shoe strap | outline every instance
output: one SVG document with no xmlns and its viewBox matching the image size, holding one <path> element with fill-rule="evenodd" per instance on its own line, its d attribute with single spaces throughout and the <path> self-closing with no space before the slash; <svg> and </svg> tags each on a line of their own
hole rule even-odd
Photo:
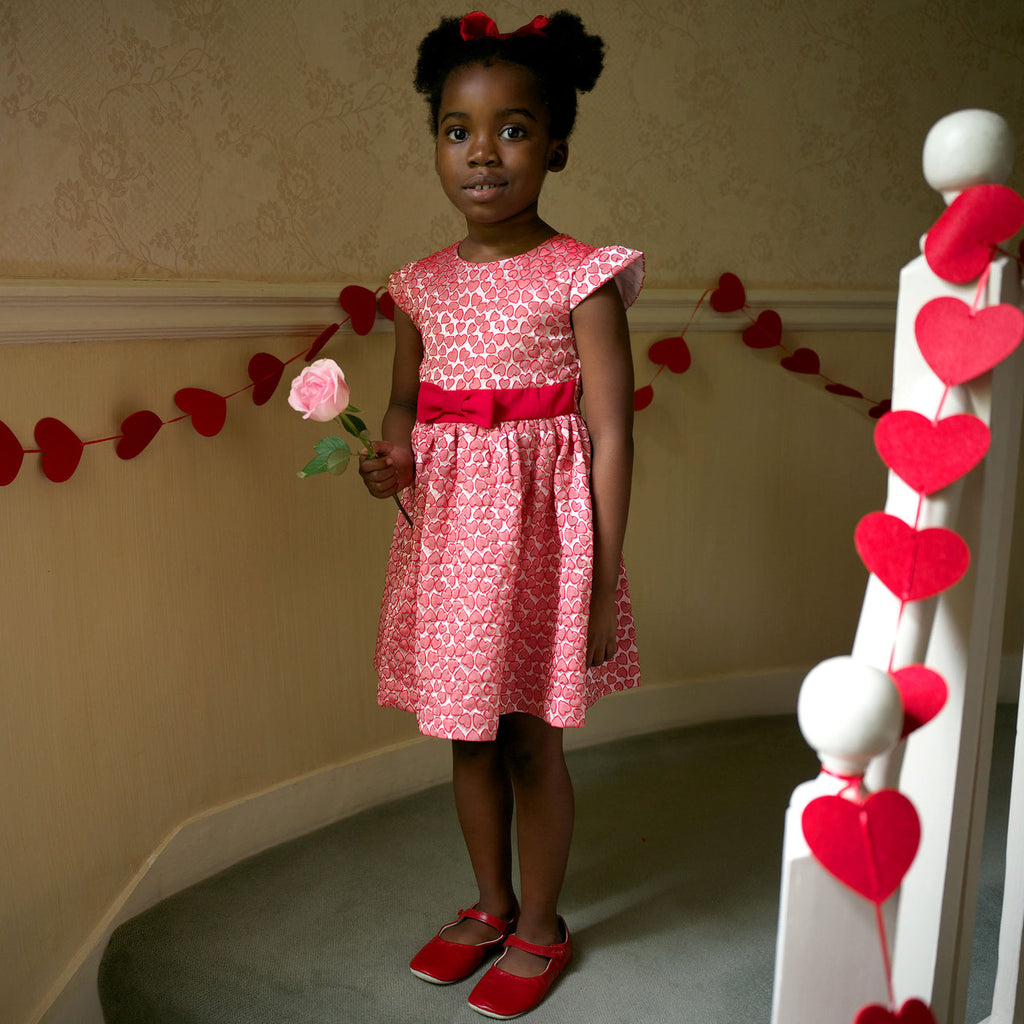
<svg viewBox="0 0 1024 1024">
<path fill-rule="evenodd" d="M 504 934 L 509 925 L 509 921 L 480 910 L 474 907 L 458 911 L 458 919 L 470 918 L 481 922 L 493 928 L 500 933 Z"/>
<path fill-rule="evenodd" d="M 537 956 L 557 960 L 564 959 L 567 953 L 566 941 L 548 946 L 539 945 L 519 939 L 517 935 L 513 934 L 507 938 L 505 943 L 506 947 L 514 947 Z"/>
</svg>

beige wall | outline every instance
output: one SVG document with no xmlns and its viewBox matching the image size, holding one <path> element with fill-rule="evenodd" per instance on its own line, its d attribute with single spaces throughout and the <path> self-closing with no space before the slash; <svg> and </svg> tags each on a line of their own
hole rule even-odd
<svg viewBox="0 0 1024 1024">
<path fill-rule="evenodd" d="M 0 922 L 0 1016 L 25 1022 L 113 898 L 170 830 L 197 812 L 415 734 L 407 716 L 375 708 L 370 653 L 391 511 L 365 499 L 355 478 L 296 480 L 316 431 L 278 400 L 263 409 L 234 398 L 223 434 L 205 440 L 184 424 L 166 427 L 143 456 L 123 464 L 106 445 L 90 448 L 68 484 L 45 481 L 32 459 L 0 497 L 5 657 L 0 682 Z M 429 141 L 406 73 L 422 24 L 408 24 L 408 3 L 305 0 L 291 4 L 140 0 L 83 4 L 0 1 L 0 273 L 10 277 L 184 277 L 379 283 L 394 264 L 447 242 L 457 229 L 430 177 Z M 779 2 L 752 11 L 746 2 L 589 2 L 576 5 L 609 43 L 608 72 L 583 110 L 571 168 L 551 184 L 548 218 L 587 240 L 621 241 L 647 250 L 652 286 L 702 285 L 730 268 L 755 286 L 888 288 L 939 207 L 918 178 L 920 142 L 933 119 L 962 105 L 987 105 L 1019 120 L 1024 61 L 1009 48 L 1024 26 L 1018 2 Z M 636 491 L 628 552 L 647 678 L 653 684 L 808 664 L 849 648 L 865 577 L 850 541 L 858 516 L 880 505 L 884 483 L 863 412 L 776 368 L 729 335 L 693 335 L 694 369 L 684 378 L 660 377 L 654 404 L 638 417 Z M 171 418 L 173 390 L 191 384 L 225 392 L 239 386 L 253 351 L 296 352 L 295 339 L 18 345 L 0 349 L 0 416 L 27 445 L 37 418 L 58 415 L 86 438 L 109 436 L 126 413 L 145 407 Z M 886 392 L 890 345 L 883 335 L 800 337 L 820 350 L 831 375 L 876 394 Z M 364 409 L 382 408 L 390 359 L 386 336 L 333 342 Z M 530 19 L 534 8 L 508 3 L 492 11 L 506 28 Z M 652 336 L 633 339 L 642 381 Z"/>
<path fill-rule="evenodd" d="M 433 182 L 424 106 L 410 82 L 416 42 L 437 16 L 458 6 L 430 0 L 411 9 L 405 0 L 89 0 L 6 0 L 0 6 L 0 169 L 0 274 L 9 276 L 286 278 L 378 281 L 399 262 L 432 251 L 458 228 Z M 574 7 L 607 42 L 607 70 L 583 104 L 568 171 L 551 179 L 545 205 L 557 226 L 587 239 L 613 239 L 648 251 L 652 286 L 694 285 L 727 268 L 764 285 L 887 288 L 937 204 L 918 176 L 920 145 L 936 118 L 961 106 L 987 106 L 1005 113 L 1024 137 L 1019 98 L 1024 90 L 1020 5 L 1011 0 L 740 0 L 585 0 Z M 501 25 L 515 27 L 537 14 L 533 0 L 491 8 Z"/>
</svg>

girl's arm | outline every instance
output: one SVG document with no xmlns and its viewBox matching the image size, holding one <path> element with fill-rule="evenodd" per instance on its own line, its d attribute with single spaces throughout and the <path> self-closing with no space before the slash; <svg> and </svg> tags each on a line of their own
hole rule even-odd
<svg viewBox="0 0 1024 1024">
<path fill-rule="evenodd" d="M 419 368 L 423 352 L 420 333 L 406 313 L 396 306 L 395 313 L 395 350 L 390 401 L 382 423 L 382 440 L 373 443 L 377 458 L 360 460 L 360 473 L 370 493 L 379 498 L 388 498 L 413 483 L 414 458 L 411 446 L 411 434 L 415 422 L 419 380 Z"/>
<path fill-rule="evenodd" d="M 586 419 L 592 442 L 591 486 L 594 530 L 594 571 L 588 632 L 588 666 L 599 665 L 615 655 L 617 619 L 615 601 L 630 494 L 633 456 L 632 428 L 634 403 L 634 382 L 628 328 L 624 307 L 615 282 L 611 280 L 578 304 L 572 313 L 572 322 L 581 363 Z"/>
</svg>

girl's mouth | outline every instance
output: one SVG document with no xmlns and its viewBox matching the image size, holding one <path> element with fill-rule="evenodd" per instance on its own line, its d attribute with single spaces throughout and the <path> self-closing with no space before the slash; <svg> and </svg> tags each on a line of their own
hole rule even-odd
<svg viewBox="0 0 1024 1024">
<path fill-rule="evenodd" d="M 471 184 L 463 187 L 463 191 L 467 193 L 473 200 L 485 200 L 491 198 L 497 194 L 504 188 L 506 183 L 500 182 L 489 182 L 487 183 L 481 183 Z"/>
</svg>

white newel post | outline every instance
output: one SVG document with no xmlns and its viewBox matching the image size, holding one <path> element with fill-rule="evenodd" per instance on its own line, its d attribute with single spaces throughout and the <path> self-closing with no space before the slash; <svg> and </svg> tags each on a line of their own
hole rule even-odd
<svg viewBox="0 0 1024 1024">
<path fill-rule="evenodd" d="M 852 654 L 854 664 L 886 670 L 895 649 L 894 666 L 923 663 L 943 675 L 950 689 L 947 706 L 931 723 L 871 762 L 865 779 L 870 790 L 896 787 L 914 802 L 922 822 L 922 845 L 899 893 L 884 907 L 893 954 L 893 980 L 897 1006 L 914 996 L 930 1004 L 938 1024 L 961 1024 L 964 1018 L 976 889 L 991 753 L 1024 387 L 1024 348 L 990 373 L 952 390 L 941 409 L 944 417 L 967 411 L 991 426 L 992 444 L 986 460 L 963 480 L 924 500 L 918 528 L 942 526 L 955 530 L 971 546 L 972 566 L 964 580 L 937 598 L 904 605 L 873 575 L 869 579 Z M 812 798 L 841 789 L 836 780 L 826 775 L 796 788 L 787 814 L 772 1024 L 852 1024 L 858 1008 L 887 1000 L 873 906 L 836 882 L 812 859 L 801 834 L 800 813 Z M 1012 164 L 1012 139 L 1003 119 L 986 111 L 961 111 L 939 121 L 929 134 L 924 151 L 924 175 L 948 204 L 967 186 L 1004 181 Z M 913 330 L 917 314 L 927 301 L 947 295 L 972 303 L 977 283 L 953 285 L 936 276 L 921 255 L 901 271 L 894 361 L 893 406 L 935 418 L 945 388 L 921 357 Z M 983 304 L 1020 303 L 1020 283 L 1015 262 L 1002 258 L 993 262 Z M 914 524 L 920 496 L 890 472 L 885 512 Z M 801 726 L 809 743 L 820 751 L 801 716 Z M 1024 906 L 1024 877 L 1016 880 Z M 838 702 L 830 712 L 838 718 L 844 713 Z M 1020 961 L 1019 921 L 1015 954 Z"/>
<path fill-rule="evenodd" d="M 874 906 L 825 872 L 811 855 L 801 828 L 802 811 L 817 797 L 839 795 L 849 784 L 838 776 L 861 776 L 873 757 L 890 748 L 899 737 L 903 715 L 899 694 L 886 673 L 842 656 L 823 662 L 806 676 L 798 701 L 798 720 L 805 739 L 818 755 L 825 772 L 795 789 L 786 813 L 781 896 L 772 1015 L 773 1024 L 851 1024 L 856 1011 L 870 1002 L 887 1002 L 887 987 Z M 893 930 L 893 900 L 882 908 L 888 933 Z"/>
</svg>

